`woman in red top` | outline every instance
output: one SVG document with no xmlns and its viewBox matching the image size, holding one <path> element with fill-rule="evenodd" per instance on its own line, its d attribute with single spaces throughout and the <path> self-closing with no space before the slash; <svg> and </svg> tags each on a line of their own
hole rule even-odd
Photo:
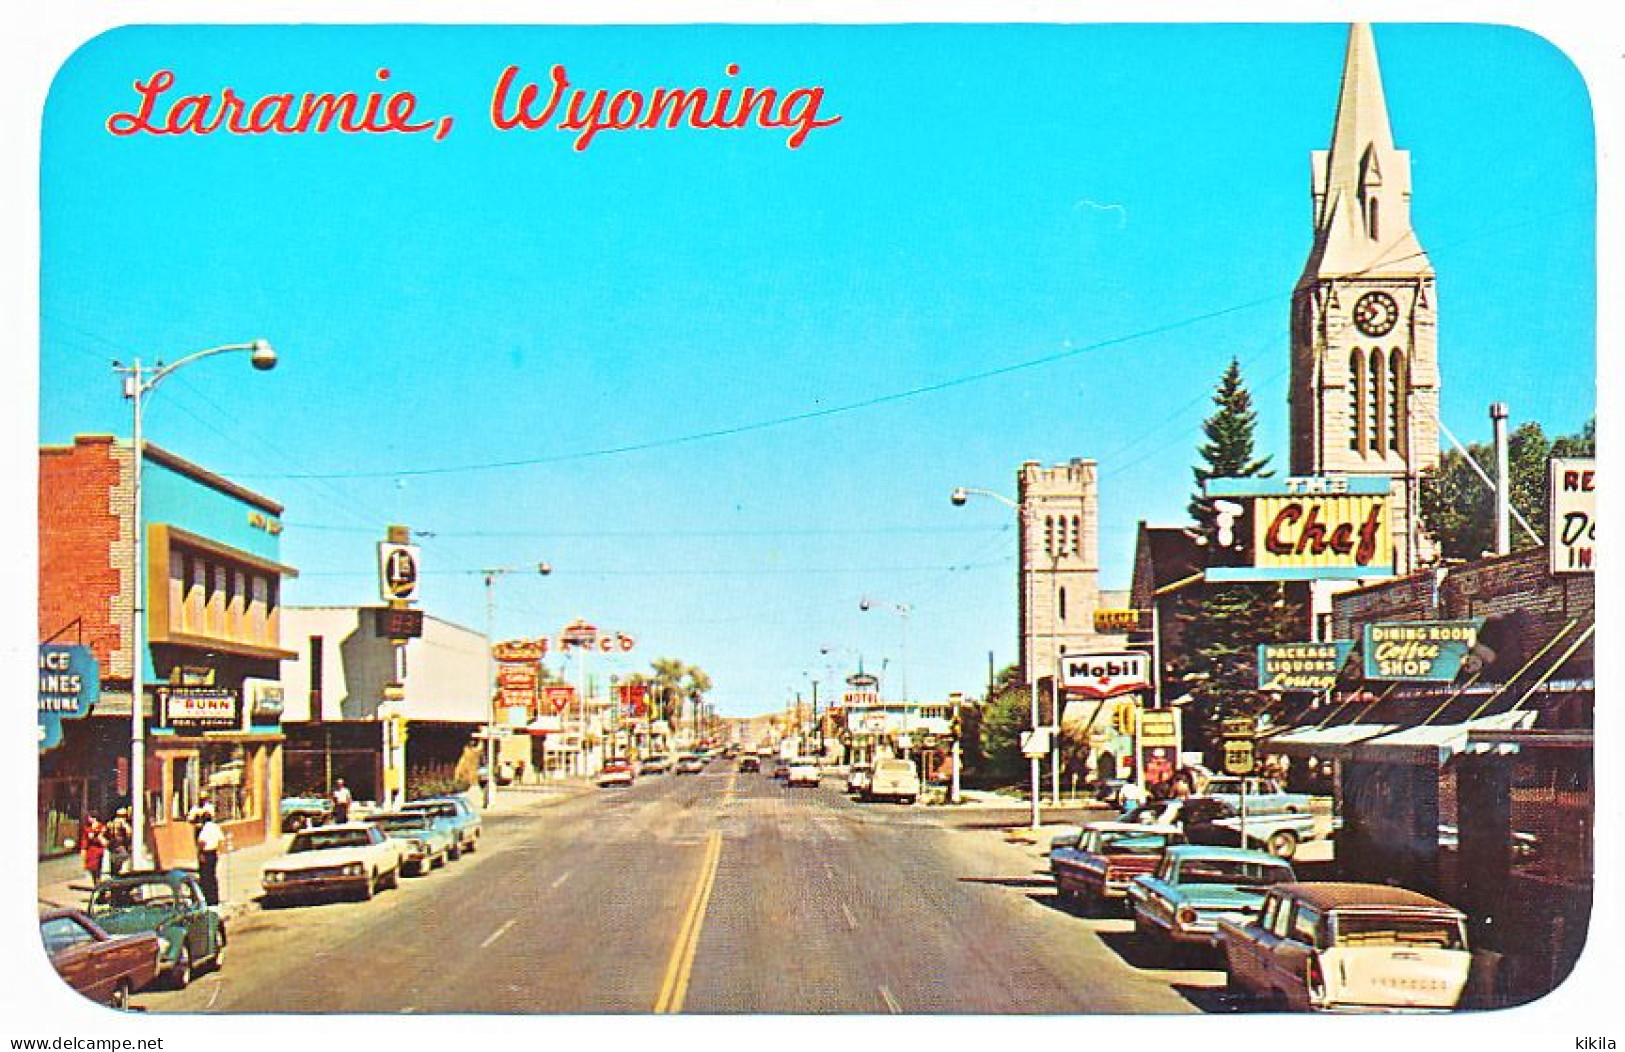
<svg viewBox="0 0 1625 1052">
<path fill-rule="evenodd" d="M 83 867 L 89 878 L 93 890 L 100 879 L 106 848 L 103 832 L 103 827 L 94 814 L 86 814 L 81 830 L 81 850 Z"/>
</svg>

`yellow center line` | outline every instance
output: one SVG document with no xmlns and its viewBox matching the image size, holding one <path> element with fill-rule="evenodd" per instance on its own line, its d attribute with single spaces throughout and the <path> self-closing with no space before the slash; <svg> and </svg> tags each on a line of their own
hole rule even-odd
<svg viewBox="0 0 1625 1052">
<path fill-rule="evenodd" d="M 681 1011 L 688 986 L 705 914 L 720 860 L 722 841 L 719 833 L 713 830 L 708 836 L 701 872 L 666 969 L 661 991 L 652 1011 L 658 1014 L 674 1014 Z"/>
</svg>

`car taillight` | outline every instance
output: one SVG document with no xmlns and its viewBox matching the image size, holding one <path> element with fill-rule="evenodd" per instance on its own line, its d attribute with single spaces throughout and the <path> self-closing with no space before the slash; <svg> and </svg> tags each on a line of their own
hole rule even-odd
<svg viewBox="0 0 1625 1052">
<path fill-rule="evenodd" d="M 1195 924 L 1198 919 L 1198 913 L 1194 908 L 1188 907 L 1182 907 L 1177 912 L 1176 919 L 1179 924 L 1185 926 L 1190 926 Z"/>
<path fill-rule="evenodd" d="M 1318 953 L 1312 953 L 1306 958 L 1305 969 L 1305 984 L 1312 998 L 1318 998 L 1325 995 L 1325 978 Z"/>
</svg>

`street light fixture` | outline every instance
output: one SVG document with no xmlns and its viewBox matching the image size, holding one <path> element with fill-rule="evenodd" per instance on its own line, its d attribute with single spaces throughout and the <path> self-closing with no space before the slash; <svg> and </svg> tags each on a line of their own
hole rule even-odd
<svg viewBox="0 0 1625 1052">
<path fill-rule="evenodd" d="M 1031 533 L 1032 508 L 997 492 L 978 488 L 960 486 L 951 491 L 950 499 L 954 506 L 965 506 L 972 494 L 997 501 L 1016 511 L 1021 525 L 1021 542 L 1024 546 Z M 1039 755 L 1029 750 L 1031 793 L 1031 828 L 1038 829 L 1041 825 L 1041 772 Z M 1038 731 L 1040 720 L 1038 688 L 1038 679 L 1032 655 L 1027 653 L 1026 668 L 1030 690 L 1030 722 L 1034 735 Z M 1020 570 L 1026 610 L 1028 617 L 1032 615 L 1032 574 L 1025 569 L 1024 560 Z M 1028 651 L 1026 625 L 1022 625 L 1023 650 Z"/>
<path fill-rule="evenodd" d="M 487 671 L 486 678 L 489 689 L 488 722 L 485 731 L 485 763 L 486 775 L 483 793 L 483 806 L 488 809 L 494 803 L 496 780 L 496 714 L 498 691 L 496 679 L 494 647 L 495 619 L 494 586 L 498 577 L 533 571 L 520 567 L 482 569 L 486 595 L 487 629 Z M 536 564 L 534 572 L 541 576 L 547 576 L 553 571 L 549 562 L 543 561 Z"/>
<path fill-rule="evenodd" d="M 267 372 L 277 365 L 277 355 L 268 340 L 258 339 L 249 342 L 226 344 L 195 352 L 166 365 L 161 360 L 147 367 L 137 358 L 128 365 L 115 361 L 112 368 L 122 379 L 123 396 L 132 402 L 132 446 L 133 454 L 131 523 L 134 561 L 132 610 L 131 743 L 130 759 L 131 867 L 135 869 L 150 868 L 146 845 L 146 821 L 144 679 L 147 644 L 146 622 L 145 541 L 142 525 L 142 480 L 144 459 L 143 408 L 146 397 L 169 375 L 198 360 L 229 352 L 248 352 L 254 369 Z"/>
</svg>

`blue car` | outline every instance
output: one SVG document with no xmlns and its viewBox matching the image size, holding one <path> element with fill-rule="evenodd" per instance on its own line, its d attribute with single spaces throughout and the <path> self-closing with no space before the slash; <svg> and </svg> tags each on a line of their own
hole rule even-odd
<svg viewBox="0 0 1625 1052">
<path fill-rule="evenodd" d="M 1220 919 L 1243 925 L 1257 915 L 1268 887 L 1297 879 L 1289 862 L 1264 852 L 1216 846 L 1181 845 L 1168 847 L 1155 873 L 1136 877 L 1127 889 L 1137 935 L 1152 949 L 1167 957 L 1180 948 L 1212 949 L 1220 945 L 1218 926 Z"/>
<path fill-rule="evenodd" d="M 402 865 L 420 876 L 445 863 L 450 856 L 454 840 L 451 823 L 422 809 L 372 813 L 365 821 L 377 826 L 390 838 L 403 842 Z"/>
<path fill-rule="evenodd" d="M 410 801 L 401 806 L 403 811 L 424 811 L 436 817 L 452 836 L 448 857 L 453 860 L 459 859 L 463 853 L 475 851 L 481 833 L 482 825 L 480 814 L 461 796 L 442 796 Z"/>
<path fill-rule="evenodd" d="M 88 914 L 106 932 L 115 936 L 154 932 L 159 942 L 158 967 L 173 988 L 185 988 L 199 967 L 220 968 L 224 962 L 227 938 L 224 920 L 206 902 L 196 875 L 190 870 L 173 869 L 158 871 L 138 871 L 105 878 L 93 891 Z"/>
</svg>

